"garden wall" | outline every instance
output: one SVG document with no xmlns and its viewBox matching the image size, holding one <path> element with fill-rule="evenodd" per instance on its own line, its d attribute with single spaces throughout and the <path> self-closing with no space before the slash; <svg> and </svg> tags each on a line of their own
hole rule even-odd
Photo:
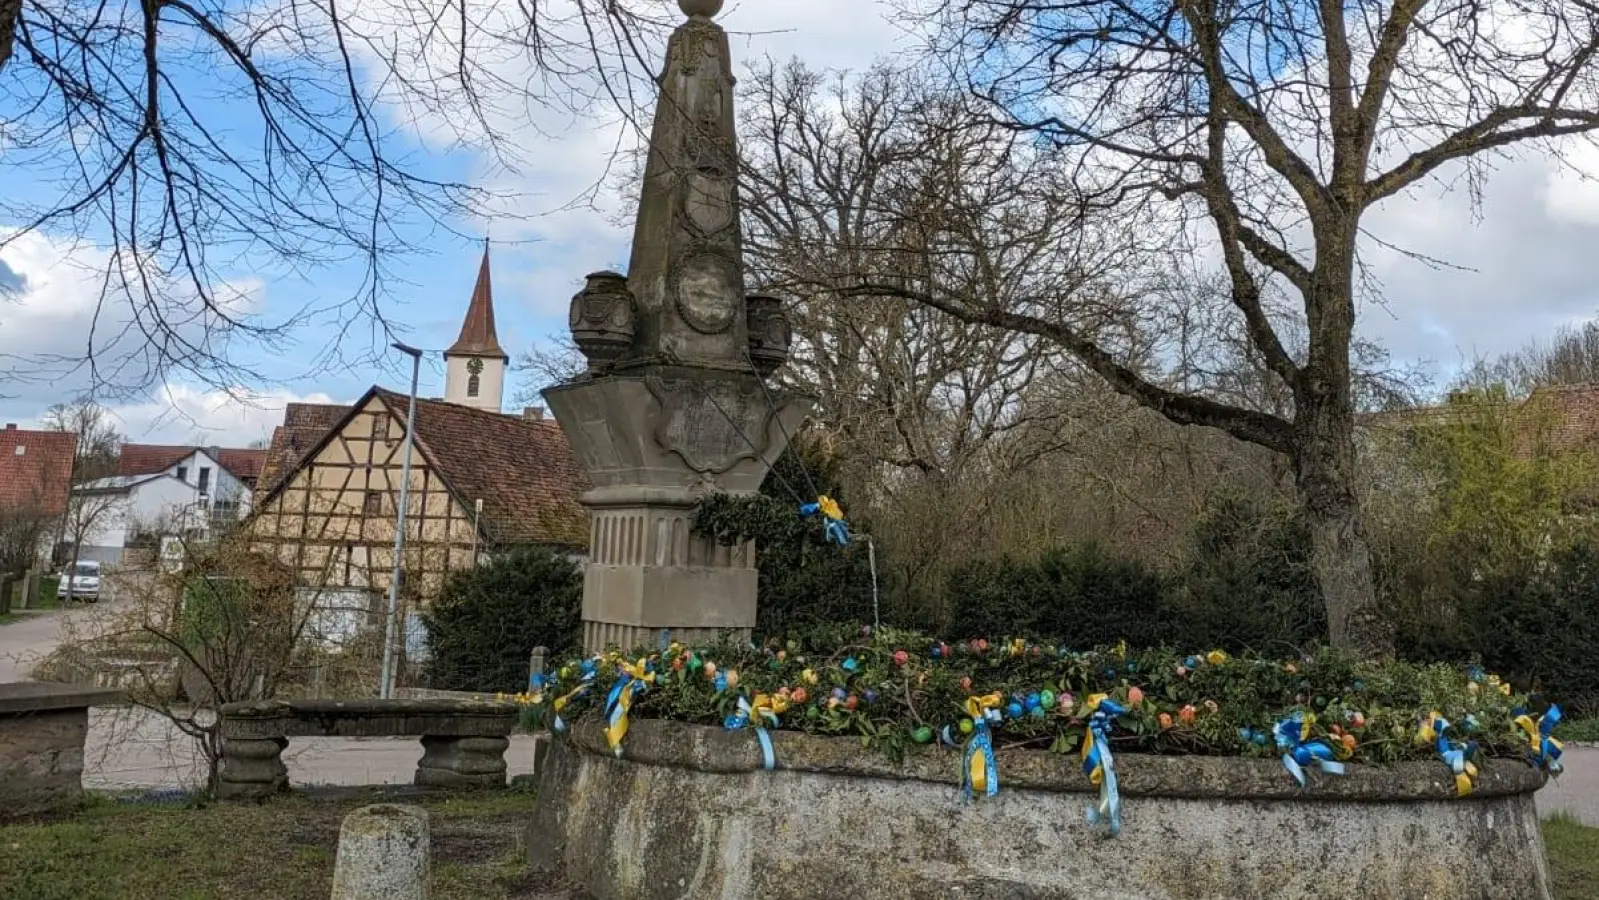
<svg viewBox="0 0 1599 900">
<path fill-rule="evenodd" d="M 964 804 L 958 796 L 959 754 L 933 749 L 896 764 L 852 740 L 773 731 L 777 771 L 762 771 L 754 733 L 659 721 L 634 721 L 625 740 L 626 760 L 611 755 L 598 724 L 582 723 L 553 747 L 528 840 L 535 865 L 564 865 L 568 876 L 602 900 L 781 897 L 796 900 L 906 898 L 1253 900 L 1348 896 L 1371 900 L 1431 898 L 1534 900 L 1550 897 L 1547 868 L 1532 797 L 1545 775 L 1520 762 L 1497 760 L 1486 766 L 1471 797 L 1457 798 L 1446 766 L 1432 762 L 1403 763 L 1389 770 L 1354 765 L 1344 778 L 1312 773 L 1309 789 L 1301 790 L 1278 761 L 1252 759 L 1123 755 L 1117 758 L 1125 826 L 1114 839 L 1086 823 L 1084 811 L 1098 793 L 1078 770 L 1077 759 L 1039 751 L 1002 751 L 999 755 L 1000 793 Z"/>
</svg>

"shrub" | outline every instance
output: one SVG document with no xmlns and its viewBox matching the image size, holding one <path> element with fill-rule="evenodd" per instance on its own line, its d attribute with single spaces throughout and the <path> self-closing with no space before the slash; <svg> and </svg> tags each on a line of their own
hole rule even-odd
<svg viewBox="0 0 1599 900">
<path fill-rule="evenodd" d="M 1325 610 L 1312 568 L 1310 532 L 1296 503 L 1275 502 L 1250 494 L 1228 491 L 1211 498 L 1189 538 L 1189 545 L 1163 618 L 1163 639 L 1182 646 L 1217 646 L 1230 652 L 1255 651 L 1284 653 L 1326 640 Z"/>
<path fill-rule="evenodd" d="M 799 516 L 797 492 L 814 488 L 840 501 L 847 518 L 851 510 L 839 491 L 826 458 L 816 451 L 791 446 L 766 478 L 760 494 L 750 497 L 733 497 L 723 494 L 708 495 L 699 505 L 694 518 L 694 530 L 727 545 L 755 540 L 759 567 L 757 635 L 784 634 L 821 623 L 842 622 L 870 623 L 873 619 L 872 582 L 867 546 L 858 540 L 845 547 L 827 543 L 820 520 Z"/>
<path fill-rule="evenodd" d="M 513 693 L 526 687 L 529 655 L 534 646 L 546 646 L 553 655 L 573 652 L 581 646 L 581 608 L 582 582 L 577 565 L 563 557 L 542 549 L 518 549 L 479 567 L 456 572 L 447 580 L 433 607 L 423 613 L 429 652 L 426 670 L 429 685 L 439 689 Z"/>
<path fill-rule="evenodd" d="M 997 693 L 1003 745 L 1073 751 L 1083 740 L 1089 697 L 1103 691 L 1127 709 L 1113 727 L 1117 752 L 1278 757 L 1271 727 L 1297 712 L 1307 718 L 1312 737 L 1337 745 L 1340 757 L 1373 763 L 1438 759 L 1435 744 L 1418 739 L 1418 723 L 1435 711 L 1454 723 L 1449 738 L 1474 741 L 1486 755 L 1521 758 L 1527 746 L 1511 725 L 1514 711 L 1528 700 L 1509 691 L 1497 677 L 1450 666 L 1364 660 L 1330 648 L 1290 660 L 1114 647 L 1075 652 L 1051 643 L 999 640 L 939 644 L 921 634 L 883 629 L 866 641 L 846 627 L 830 643 L 768 642 L 767 646 L 672 647 L 643 657 L 655 684 L 635 697 L 631 715 L 719 725 L 738 711 L 738 701 L 769 702 L 779 728 L 823 734 L 859 736 L 863 744 L 893 755 L 933 741 L 946 726 L 963 744 L 969 699 Z M 608 690 L 619 676 L 621 655 L 607 654 L 588 660 L 572 659 L 555 669 L 557 684 L 532 701 L 546 705 L 556 696 L 575 696 L 562 714 L 571 721 L 602 716 Z M 575 695 L 568 692 L 587 679 L 593 684 Z"/>
<path fill-rule="evenodd" d="M 1008 557 L 971 563 L 953 570 L 947 584 L 952 618 L 948 633 L 963 635 L 1017 634 L 1054 639 L 1072 647 L 1086 647 L 1123 640 L 1135 646 L 1147 646 L 1160 640 L 1160 614 L 1164 589 L 1161 576 L 1140 562 L 1113 558 L 1096 544 L 1049 550 L 1029 562 Z"/>
<path fill-rule="evenodd" d="M 1506 672 L 1516 684 L 1538 690 L 1578 714 L 1599 714 L 1599 671 L 1593 666 L 1593 649 L 1599 642 L 1599 551 L 1583 542 L 1554 555 L 1545 566 L 1523 575 L 1499 574 L 1474 584 L 1462 603 L 1462 621 L 1470 646 L 1478 652 L 1484 665 Z"/>
</svg>

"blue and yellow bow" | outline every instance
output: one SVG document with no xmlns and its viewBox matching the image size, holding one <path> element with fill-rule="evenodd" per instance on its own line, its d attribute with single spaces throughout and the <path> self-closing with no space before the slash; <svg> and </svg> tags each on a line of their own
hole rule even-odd
<svg viewBox="0 0 1599 900">
<path fill-rule="evenodd" d="M 1441 760 L 1449 766 L 1454 776 L 1458 796 L 1465 796 L 1471 793 L 1478 770 L 1470 758 L 1476 749 L 1474 743 L 1451 741 L 1446 734 L 1451 726 L 1448 720 L 1434 711 L 1424 721 L 1418 733 L 1418 740 L 1433 744 Z"/>
<path fill-rule="evenodd" d="M 971 799 L 976 791 L 989 796 L 997 795 L 999 788 L 999 779 L 990 730 L 990 721 L 998 721 L 1000 716 L 999 708 L 1005 699 L 1000 693 L 992 693 L 987 695 L 968 698 L 965 703 L 966 712 L 973 722 L 973 733 L 966 746 L 963 762 L 963 791 L 966 798 Z"/>
<path fill-rule="evenodd" d="M 1529 715 L 1523 714 L 1514 718 L 1514 724 L 1524 732 L 1529 744 L 1529 763 L 1551 775 L 1558 775 L 1564 770 L 1560 759 L 1563 753 L 1563 744 L 1552 736 L 1552 732 L 1561 720 L 1562 714 L 1557 705 L 1551 705 L 1548 710 L 1535 724 Z"/>
<path fill-rule="evenodd" d="M 608 720 L 606 735 L 608 745 L 616 756 L 622 756 L 622 742 L 628 729 L 628 715 L 635 694 L 644 692 L 655 679 L 655 672 L 647 659 L 641 658 L 635 663 L 619 662 L 620 676 L 607 698 L 606 712 Z"/>
<path fill-rule="evenodd" d="M 819 515 L 824 519 L 824 529 L 827 541 L 843 546 L 850 542 L 850 533 L 841 508 L 836 501 L 825 495 L 820 495 L 816 502 L 803 504 L 800 508 L 800 515 L 807 517 Z"/>
<path fill-rule="evenodd" d="M 582 664 L 580 681 L 576 687 L 566 694 L 556 698 L 552 703 L 553 718 L 551 723 L 552 731 L 560 733 L 567 731 L 567 725 L 561 715 L 562 710 L 572 702 L 585 695 L 591 687 L 598 674 L 597 662 L 593 660 L 587 660 Z"/>
<path fill-rule="evenodd" d="M 1343 775 L 1346 771 L 1344 764 L 1335 760 L 1335 750 L 1322 740 L 1307 740 L 1313 716 L 1308 718 L 1302 713 L 1297 712 L 1275 725 L 1273 730 L 1277 747 L 1283 751 L 1282 760 L 1286 768 L 1303 788 L 1307 783 L 1304 768 L 1314 762 L 1325 774 Z"/>
<path fill-rule="evenodd" d="M 737 730 L 753 725 L 763 756 L 763 768 L 769 771 L 775 769 L 775 755 L 770 735 L 765 725 L 776 727 L 779 722 L 779 715 L 787 709 L 788 701 L 783 697 L 761 693 L 755 695 L 753 702 L 742 696 L 737 699 L 738 712 L 724 719 L 724 729 Z"/>
<path fill-rule="evenodd" d="M 1113 757 L 1108 742 L 1108 735 L 1116 717 L 1125 713 L 1126 709 L 1105 694 L 1094 694 L 1086 699 L 1086 708 L 1090 713 L 1087 732 L 1082 745 L 1082 771 L 1101 791 L 1098 803 L 1087 808 L 1087 820 L 1092 825 L 1105 824 L 1111 837 L 1119 834 L 1121 827 L 1120 802 Z"/>
</svg>

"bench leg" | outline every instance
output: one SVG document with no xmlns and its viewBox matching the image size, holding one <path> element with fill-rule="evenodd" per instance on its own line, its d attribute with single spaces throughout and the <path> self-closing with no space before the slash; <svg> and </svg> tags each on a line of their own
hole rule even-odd
<svg viewBox="0 0 1599 900">
<path fill-rule="evenodd" d="M 288 789 L 288 776 L 280 755 L 288 743 L 287 738 L 269 738 L 265 739 L 223 739 L 216 796 L 220 800 L 259 800 Z"/>
<path fill-rule="evenodd" d="M 461 789 L 502 788 L 506 785 L 506 769 L 505 754 L 510 742 L 506 737 L 472 737 L 426 736 L 421 739 L 424 751 L 415 776 L 416 786 Z"/>
</svg>

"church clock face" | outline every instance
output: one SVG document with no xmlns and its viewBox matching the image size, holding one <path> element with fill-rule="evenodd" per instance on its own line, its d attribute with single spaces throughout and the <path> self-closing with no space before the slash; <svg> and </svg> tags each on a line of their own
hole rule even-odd
<svg viewBox="0 0 1599 900">
<path fill-rule="evenodd" d="M 467 372 L 472 375 L 479 375 L 483 370 L 483 363 L 481 359 L 475 358 L 471 358 L 466 365 Z"/>
</svg>

